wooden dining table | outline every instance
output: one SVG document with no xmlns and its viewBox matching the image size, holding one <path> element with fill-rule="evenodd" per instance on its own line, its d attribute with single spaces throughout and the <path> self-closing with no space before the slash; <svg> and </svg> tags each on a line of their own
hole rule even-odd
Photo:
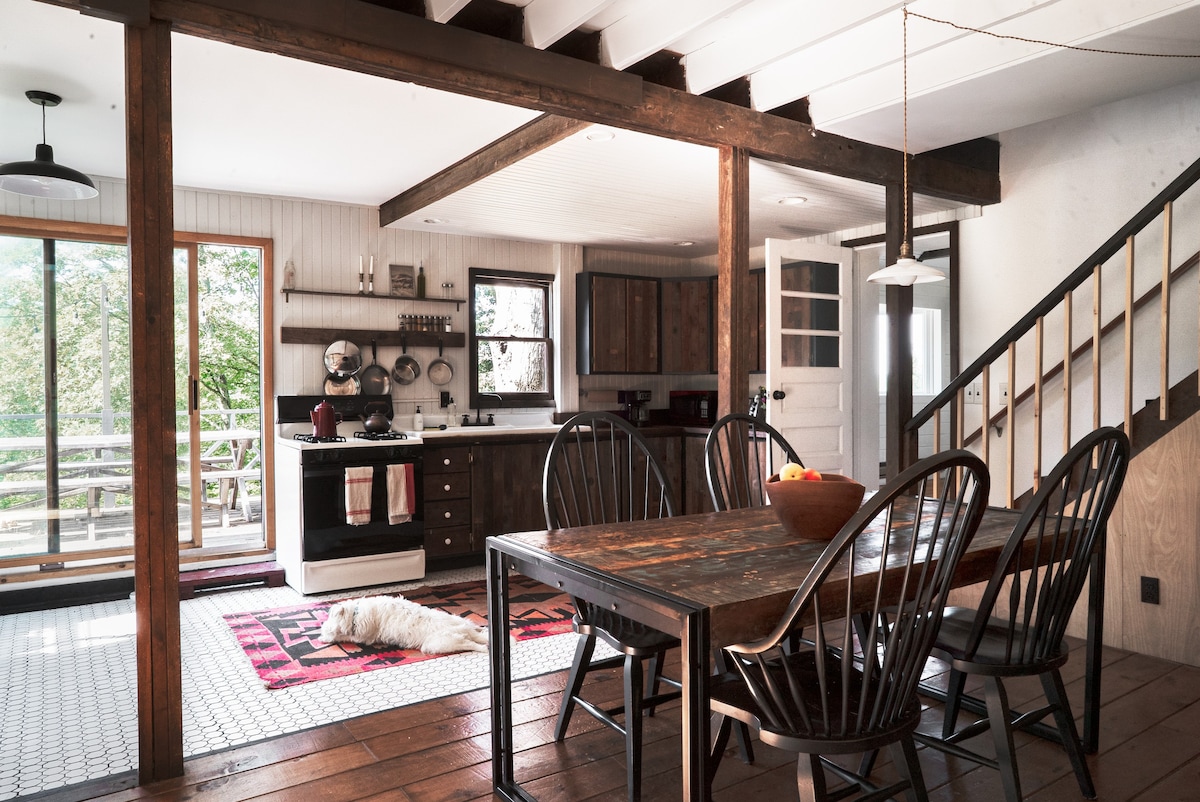
<svg viewBox="0 0 1200 802">
<path fill-rule="evenodd" d="M 672 518 L 500 535 L 487 538 L 491 678 L 493 790 L 508 800 L 534 800 L 514 775 L 511 651 L 507 630 L 510 573 L 521 574 L 680 638 L 682 653 L 682 797 L 686 800 L 710 799 L 709 774 L 711 651 L 717 647 L 761 637 L 776 625 L 796 590 L 826 546 L 826 542 L 789 536 L 769 506 Z M 987 582 L 1020 514 L 1011 510 L 988 507 L 970 547 L 961 560 L 953 580 L 957 588 Z M 1085 739 L 1094 750 L 1099 704 L 1101 592 L 1094 590 L 1090 599 L 1084 720 Z"/>
</svg>

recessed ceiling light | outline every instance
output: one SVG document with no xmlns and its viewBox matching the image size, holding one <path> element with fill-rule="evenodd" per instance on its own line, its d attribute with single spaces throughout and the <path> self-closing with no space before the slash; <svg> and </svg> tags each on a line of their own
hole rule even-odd
<svg viewBox="0 0 1200 802">
<path fill-rule="evenodd" d="M 682 247 L 692 246 L 695 245 L 695 241 L 685 240 L 677 241 L 673 244 Z"/>
<path fill-rule="evenodd" d="M 801 196 L 785 196 L 780 198 L 777 202 L 782 205 L 801 205 L 807 202 L 808 198 Z"/>
<path fill-rule="evenodd" d="M 586 137 L 589 141 L 598 142 L 610 141 L 615 138 L 615 134 L 612 130 L 604 128 L 594 128 L 587 133 Z"/>
<path fill-rule="evenodd" d="M 448 221 L 442 218 L 433 217 L 423 219 L 423 223 L 433 225 L 438 225 L 443 224 Z"/>
</svg>

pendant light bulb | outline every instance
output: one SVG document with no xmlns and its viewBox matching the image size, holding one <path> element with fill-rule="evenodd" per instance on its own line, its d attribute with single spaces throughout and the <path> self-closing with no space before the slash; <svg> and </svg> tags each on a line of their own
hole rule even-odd
<svg viewBox="0 0 1200 802">
<path fill-rule="evenodd" d="M 47 106 L 57 106 L 61 101 L 60 97 L 51 93 L 37 90 L 30 90 L 25 93 L 30 101 L 42 107 L 43 141 L 35 147 L 35 157 L 32 161 L 10 162 L 0 165 L 0 189 L 23 195 L 54 200 L 78 200 L 94 198 L 99 194 L 92 180 L 81 172 L 54 162 L 52 147 L 45 142 L 45 110 Z"/>
</svg>

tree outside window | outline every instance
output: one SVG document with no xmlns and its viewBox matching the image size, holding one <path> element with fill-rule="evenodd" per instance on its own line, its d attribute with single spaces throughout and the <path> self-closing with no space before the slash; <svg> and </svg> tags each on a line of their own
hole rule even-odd
<svg viewBox="0 0 1200 802">
<path fill-rule="evenodd" d="M 470 404 L 475 408 L 522 407 L 554 406 L 552 365 L 553 342 L 550 336 L 550 293 L 554 279 L 549 275 L 486 270 L 473 268 L 470 272 L 471 296 L 471 340 L 472 360 Z"/>
</svg>

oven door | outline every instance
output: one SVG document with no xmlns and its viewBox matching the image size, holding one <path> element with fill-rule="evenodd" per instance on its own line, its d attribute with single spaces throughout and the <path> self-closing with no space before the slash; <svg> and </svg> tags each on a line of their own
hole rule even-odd
<svg viewBox="0 0 1200 802">
<path fill-rule="evenodd" d="M 388 523 L 387 465 L 379 463 L 368 464 L 374 469 L 371 493 L 371 514 L 369 523 L 351 526 L 346 520 L 345 471 L 347 467 L 363 467 L 365 463 L 346 463 L 335 465 L 310 465 L 303 468 L 301 502 L 302 506 L 303 560 L 307 562 L 381 554 L 423 548 L 423 494 L 420 459 L 410 462 L 416 500 L 411 521 L 393 525 Z"/>
</svg>

